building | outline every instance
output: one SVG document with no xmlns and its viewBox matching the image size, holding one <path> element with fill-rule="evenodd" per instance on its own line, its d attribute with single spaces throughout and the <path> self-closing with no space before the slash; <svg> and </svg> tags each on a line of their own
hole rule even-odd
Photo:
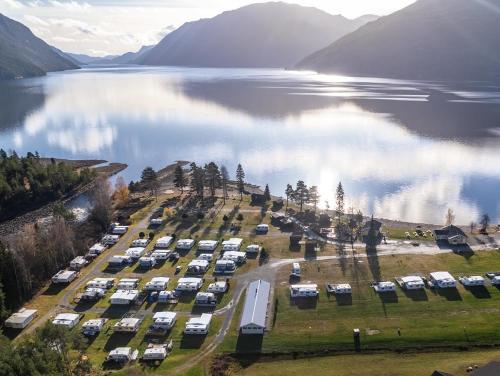
<svg viewBox="0 0 500 376">
<path fill-rule="evenodd" d="M 139 258 L 139 267 L 144 269 L 148 269 L 153 268 L 156 264 L 156 259 L 157 258 L 144 256 L 144 257 Z"/>
<path fill-rule="evenodd" d="M 132 263 L 132 259 L 130 256 L 124 255 L 115 255 L 110 258 L 108 262 L 108 267 L 113 268 L 121 268 Z"/>
<path fill-rule="evenodd" d="M 130 317 L 126 317 L 124 318 L 123 318 L 119 321 L 113 326 L 113 331 L 115 332 L 128 333 L 132 332 L 133 333 L 137 332 L 139 328 L 142 321 L 141 319 L 137 318 Z"/>
<path fill-rule="evenodd" d="M 246 262 L 246 254 L 245 252 L 235 251 L 224 251 L 222 259 L 225 260 L 231 260 L 238 264 L 242 264 L 242 263 Z"/>
<path fill-rule="evenodd" d="M 430 277 L 429 279 L 430 283 L 433 287 L 444 288 L 455 288 L 456 286 L 456 281 L 452 275 L 450 273 L 446 272 L 432 272 L 434 273 L 430 273 Z"/>
<path fill-rule="evenodd" d="M 230 251 L 239 251 L 243 242 L 243 239 L 239 238 L 230 238 L 229 240 L 225 241 L 222 242 L 222 250 L 223 252 Z"/>
<path fill-rule="evenodd" d="M 184 331 L 184 334 L 189 335 L 204 335 L 208 334 L 210 323 L 212 318 L 212 314 L 203 313 L 200 317 L 190 318 L 186 323 Z"/>
<path fill-rule="evenodd" d="M 121 278 L 117 285 L 117 290 L 133 290 L 137 288 L 140 280 L 136 278 L 123 278 L 122 280 Z"/>
<path fill-rule="evenodd" d="M 215 264 L 215 266 L 214 273 L 219 274 L 231 274 L 235 272 L 236 268 L 236 263 L 234 262 L 235 261 L 222 259 L 223 260 L 217 260 Z"/>
<path fill-rule="evenodd" d="M 61 270 L 52 277 L 52 283 L 57 284 L 66 284 L 70 283 L 77 277 L 78 273 L 75 271 L 65 270 Z"/>
<path fill-rule="evenodd" d="M 209 261 L 200 259 L 195 259 L 190 262 L 187 267 L 187 272 L 193 274 L 202 274 L 204 273 L 208 270 L 209 266 Z"/>
<path fill-rule="evenodd" d="M 141 239 L 137 239 L 133 241 L 132 240 L 131 247 L 140 247 L 144 248 L 149 244 L 150 240 L 147 238 L 143 238 Z"/>
<path fill-rule="evenodd" d="M 215 240 L 200 240 L 198 244 L 198 251 L 209 252 L 213 252 L 215 251 L 217 247 L 219 242 Z"/>
<path fill-rule="evenodd" d="M 187 251 L 191 250 L 194 246 L 195 245 L 195 241 L 192 239 L 181 239 L 177 241 L 176 249 L 178 250 Z"/>
<path fill-rule="evenodd" d="M 247 254 L 256 256 L 257 255 L 258 255 L 262 248 L 262 247 L 258 245 L 253 244 L 248 246 L 247 245 L 246 252 Z"/>
<path fill-rule="evenodd" d="M 77 271 L 81 269 L 87 265 L 88 263 L 88 261 L 82 256 L 77 256 L 77 257 L 73 259 L 70 263 L 70 268 Z"/>
<path fill-rule="evenodd" d="M 381 281 L 383 282 L 378 282 L 373 284 L 373 287 L 375 291 L 379 293 L 390 292 L 394 292 L 396 291 L 396 287 L 395 283 L 388 281 Z"/>
<path fill-rule="evenodd" d="M 13 314 L 4 322 L 4 326 L 15 329 L 24 329 L 36 318 L 37 314 L 37 310 L 31 309 L 21 308 L 19 311 Z"/>
<path fill-rule="evenodd" d="M 250 283 L 247 289 L 243 311 L 240 323 L 240 330 L 242 334 L 264 334 L 266 327 L 266 322 L 270 289 L 271 286 L 269 282 L 261 280 L 257 280 Z"/>
<path fill-rule="evenodd" d="M 102 329 L 107 320 L 108 319 L 101 318 L 97 318 L 99 319 L 94 319 L 84 322 L 81 329 L 81 333 L 86 336 L 94 336 L 98 334 Z"/>
<path fill-rule="evenodd" d="M 463 245 L 467 244 L 467 236 L 462 229 L 456 226 L 452 225 L 447 226 L 440 229 L 434 230 L 434 234 L 436 241 L 443 241 L 448 243 L 451 245 Z"/>
<path fill-rule="evenodd" d="M 108 289 L 112 288 L 115 282 L 115 278 L 96 278 L 92 280 L 88 282 L 87 281 L 86 287 L 89 288 L 95 288 Z"/>
<path fill-rule="evenodd" d="M 227 282 L 223 281 L 219 281 L 209 284 L 208 289 L 207 287 L 207 292 L 216 293 L 225 293 L 228 289 L 229 286 Z"/>
<path fill-rule="evenodd" d="M 115 244 L 119 241 L 119 235 L 107 234 L 101 239 L 101 243 L 106 246 L 111 246 Z"/>
<path fill-rule="evenodd" d="M 425 288 L 425 284 L 422 278 L 418 276 L 406 276 L 401 278 L 401 284 L 404 289 L 409 290 L 416 290 L 423 289 Z"/>
<path fill-rule="evenodd" d="M 110 304 L 115 305 L 129 305 L 134 302 L 138 298 L 139 294 L 139 290 L 118 290 L 111 296 L 110 300 Z"/>
<path fill-rule="evenodd" d="M 215 306 L 217 303 L 217 298 L 214 293 L 208 292 L 198 292 L 195 298 L 194 305 L 205 306 Z"/>
<path fill-rule="evenodd" d="M 138 356 L 138 350 L 133 350 L 132 348 L 128 347 L 120 347 L 110 351 L 110 352 L 106 358 L 107 361 L 113 361 L 119 363 L 125 363 L 136 360 Z"/>
<path fill-rule="evenodd" d="M 269 230 L 269 225 L 265 224 L 260 224 L 256 226 L 256 233 L 259 234 L 267 234 Z"/>
<path fill-rule="evenodd" d="M 460 277 L 459 280 L 462 285 L 468 287 L 480 286 L 484 286 L 485 284 L 485 280 L 483 277 L 479 276 L 466 276 L 464 277 Z"/>
<path fill-rule="evenodd" d="M 319 292 L 317 284 L 296 284 L 290 286 L 290 294 L 291 298 L 312 297 L 317 297 L 319 294 Z"/>
<path fill-rule="evenodd" d="M 162 291 L 166 289 L 168 285 L 170 278 L 166 277 L 155 277 L 145 284 L 144 289 L 146 291 Z"/>
<path fill-rule="evenodd" d="M 89 255 L 93 256 L 97 256 L 101 254 L 106 250 L 106 246 L 100 243 L 96 243 L 91 247 L 89 249 Z"/>
<path fill-rule="evenodd" d="M 52 322 L 55 326 L 56 325 L 64 326 L 71 329 L 77 325 L 81 317 L 79 314 L 71 313 L 63 313 L 56 315 L 56 316 Z"/>
<path fill-rule="evenodd" d="M 203 283 L 203 279 L 199 278 L 185 277 L 178 279 L 178 285 L 177 283 L 176 291 L 182 292 L 193 291 L 198 291 L 201 287 Z"/>
<path fill-rule="evenodd" d="M 155 248 L 164 249 L 168 248 L 172 243 L 174 239 L 172 236 L 164 236 L 166 237 L 159 238 L 156 243 L 155 246 Z"/>
<path fill-rule="evenodd" d="M 144 255 L 145 251 L 145 248 L 143 247 L 131 247 L 125 251 L 125 255 L 130 257 L 134 260 L 137 260 Z"/>
</svg>

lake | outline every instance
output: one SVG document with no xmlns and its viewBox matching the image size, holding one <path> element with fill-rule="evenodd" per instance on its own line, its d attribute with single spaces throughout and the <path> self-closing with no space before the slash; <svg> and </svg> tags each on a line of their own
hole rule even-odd
<svg viewBox="0 0 500 376">
<path fill-rule="evenodd" d="M 238 162 L 242 162 L 248 181 L 261 185 L 269 184 L 273 194 L 282 195 L 286 184 L 302 179 L 309 185 L 318 185 L 323 207 L 326 200 L 334 207 L 334 190 L 340 180 L 344 185 L 349 206 L 361 209 L 365 214 L 400 220 L 442 224 L 448 207 L 453 209 L 459 224 L 467 224 L 487 212 L 495 223 L 500 223 L 500 87 L 484 84 L 453 85 L 442 83 L 343 77 L 277 70 L 104 67 L 90 67 L 82 70 L 51 74 L 45 77 L 0 83 L 0 147 L 20 153 L 39 151 L 42 156 L 81 159 L 92 158 L 127 163 L 130 167 L 122 173 L 126 180 L 137 179 L 145 165 L 160 168 L 176 160 L 189 160 L 201 163 L 212 161 L 226 165 L 233 176 Z"/>
</svg>

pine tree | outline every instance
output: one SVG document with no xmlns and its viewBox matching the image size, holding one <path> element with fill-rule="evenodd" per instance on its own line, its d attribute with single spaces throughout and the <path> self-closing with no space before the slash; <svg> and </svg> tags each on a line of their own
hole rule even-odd
<svg viewBox="0 0 500 376">
<path fill-rule="evenodd" d="M 227 169 L 223 164 L 220 169 L 221 175 L 221 180 L 223 192 L 223 198 L 224 204 L 226 203 L 226 199 L 228 194 L 227 186 L 229 181 L 229 174 Z"/>
<path fill-rule="evenodd" d="M 221 174 L 218 166 L 214 162 L 210 162 L 209 164 L 205 166 L 205 177 L 207 184 L 210 189 L 210 191 L 212 199 L 216 198 L 215 197 L 216 189 L 220 187 L 221 185 Z"/>
<path fill-rule="evenodd" d="M 303 209 L 303 205 L 308 202 L 309 198 L 309 191 L 306 184 L 301 180 L 300 179 L 297 183 L 296 188 L 294 192 L 294 201 L 298 204 L 300 208 L 300 212 L 302 213 Z"/>
<path fill-rule="evenodd" d="M 270 201 L 271 200 L 271 196 L 270 191 L 268 184 L 267 183 L 265 189 L 264 193 L 264 197 L 266 201 Z"/>
<path fill-rule="evenodd" d="M 309 189 L 309 203 L 313 204 L 314 208 L 315 213 L 316 212 L 318 201 L 319 203 L 320 197 L 317 186 L 311 186 Z"/>
<path fill-rule="evenodd" d="M 245 180 L 245 174 L 241 164 L 238 164 L 236 172 L 237 187 L 240 194 L 240 199 L 242 199 L 242 196 L 244 192 L 245 187 L 245 183 L 244 178 Z"/>
<path fill-rule="evenodd" d="M 180 164 L 179 164 L 175 167 L 174 176 L 174 185 L 181 190 L 181 196 L 183 193 L 183 191 L 187 184 L 188 183 L 187 178 L 184 172 L 184 170 Z"/>
<path fill-rule="evenodd" d="M 156 195 L 159 187 L 158 177 L 156 172 L 153 168 L 148 166 L 142 171 L 141 178 L 141 182 L 144 186 L 145 188 L 150 190 L 150 194 L 152 195 Z"/>
<path fill-rule="evenodd" d="M 285 189 L 286 200 L 286 204 L 285 213 L 286 213 L 288 208 L 289 200 L 293 200 L 293 198 L 294 190 L 291 184 L 287 184 L 286 191 Z"/>
<path fill-rule="evenodd" d="M 339 182 L 339 184 L 336 190 L 336 210 L 339 217 L 341 217 L 344 213 L 344 190 L 341 182 Z"/>
</svg>

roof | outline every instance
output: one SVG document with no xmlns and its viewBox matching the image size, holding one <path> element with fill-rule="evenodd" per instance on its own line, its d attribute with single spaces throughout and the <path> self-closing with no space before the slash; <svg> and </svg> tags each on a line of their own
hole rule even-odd
<svg viewBox="0 0 500 376">
<path fill-rule="evenodd" d="M 108 353 L 111 355 L 124 355 L 128 356 L 129 354 L 132 350 L 130 347 L 118 347 L 120 348 L 116 348 Z"/>
<path fill-rule="evenodd" d="M 167 283 L 171 280 L 170 279 L 169 277 L 153 277 L 150 282 L 153 283 Z"/>
<path fill-rule="evenodd" d="M 455 280 L 453 276 L 448 272 L 444 272 L 442 271 L 440 272 L 436 272 L 430 273 L 430 276 L 435 280 Z"/>
<path fill-rule="evenodd" d="M 446 235 L 449 237 L 459 236 L 458 235 L 467 237 L 467 236 L 462 229 L 454 225 L 449 225 L 435 231 L 434 230 L 435 234 L 442 235 Z"/>
<path fill-rule="evenodd" d="M 190 318 L 187 322 L 186 324 L 186 328 L 189 327 L 197 327 L 201 326 L 204 327 L 209 325 L 211 321 L 212 317 L 212 314 L 208 314 L 204 313 L 199 317 Z"/>
<path fill-rule="evenodd" d="M 154 320 L 161 319 L 165 319 L 172 320 L 176 318 L 177 314 L 176 312 L 166 311 L 162 312 L 156 312 L 153 317 Z"/>
<path fill-rule="evenodd" d="M 178 280 L 178 284 L 185 283 L 202 283 L 202 279 L 201 278 L 187 277 L 183 277 Z"/>
<path fill-rule="evenodd" d="M 36 315 L 37 311 L 37 310 L 32 309 L 28 309 L 22 308 L 22 309 L 15 313 L 10 316 L 6 321 L 6 323 L 23 323 L 27 319 L 34 315 Z"/>
<path fill-rule="evenodd" d="M 406 276 L 401 278 L 401 280 L 405 283 L 413 283 L 417 282 L 419 283 L 423 283 L 423 279 L 421 277 L 417 276 Z"/>
<path fill-rule="evenodd" d="M 192 267 L 196 266 L 207 267 L 209 264 L 210 263 L 206 260 L 202 259 L 194 259 L 196 260 L 192 260 L 188 265 L 188 267 Z"/>
<path fill-rule="evenodd" d="M 118 290 L 112 295 L 110 299 L 120 299 L 133 300 L 137 298 L 138 294 L 138 290 Z"/>
<path fill-rule="evenodd" d="M 202 240 L 200 241 L 199 241 L 198 245 L 201 246 L 206 245 L 213 246 L 218 244 L 218 241 L 216 240 Z"/>
<path fill-rule="evenodd" d="M 78 273 L 75 271 L 65 270 L 61 270 L 53 276 L 53 278 L 64 279 L 70 278 L 76 274 Z"/>
<path fill-rule="evenodd" d="M 471 376 L 498 376 L 500 373 L 500 362 L 496 361 L 494 361 L 489 363 L 483 367 L 470 373 Z"/>
<path fill-rule="evenodd" d="M 266 326 L 266 319 L 269 295 L 270 291 L 270 283 L 263 280 L 258 280 L 250 283 L 247 289 L 245 302 L 240 323 L 240 327 L 252 324 L 264 327 Z"/>
</svg>

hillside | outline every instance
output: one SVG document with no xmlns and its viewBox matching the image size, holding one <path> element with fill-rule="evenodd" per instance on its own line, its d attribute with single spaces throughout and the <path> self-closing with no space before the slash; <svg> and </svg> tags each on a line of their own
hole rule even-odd
<svg viewBox="0 0 500 376">
<path fill-rule="evenodd" d="M 225 12 L 213 18 L 187 23 L 169 34 L 156 47 L 135 62 L 147 65 L 168 65 L 210 67 L 288 67 L 294 65 L 305 56 L 325 46 L 356 29 L 367 21 L 372 20 L 373 16 L 364 17 L 356 20 L 350 20 L 340 15 L 334 16 L 317 9 L 278 2 L 248 5 L 232 11 Z"/>
<path fill-rule="evenodd" d="M 73 69 L 77 69 L 78 66 L 55 51 L 52 47 L 36 36 L 24 25 L 0 14 L 0 79 L 10 79 L 24 77 L 40 76 L 49 72 Z"/>
<path fill-rule="evenodd" d="M 487 80 L 500 78 L 500 0 L 420 0 L 415 3 L 395 13 L 368 24 L 308 57 L 296 66 L 301 69 L 309 69 L 323 72 L 359 76 L 449 80 Z"/>
</svg>

